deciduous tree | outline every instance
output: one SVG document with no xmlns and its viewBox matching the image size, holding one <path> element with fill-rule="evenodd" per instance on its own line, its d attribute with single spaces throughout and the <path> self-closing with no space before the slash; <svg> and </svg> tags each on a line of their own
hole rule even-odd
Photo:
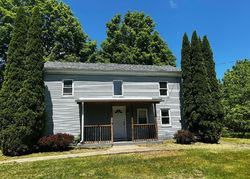
<svg viewBox="0 0 250 179">
<path fill-rule="evenodd" d="M 114 16 L 111 21 L 107 23 L 107 38 L 103 42 L 101 46 L 102 47 L 101 54 L 102 58 L 98 58 L 103 62 L 131 64 L 142 64 L 149 65 L 153 64 L 160 65 L 169 65 L 176 66 L 176 60 L 172 53 L 166 44 L 155 29 L 155 24 L 151 18 L 143 13 L 137 12 L 127 12 L 123 19 L 119 14 Z"/>
</svg>

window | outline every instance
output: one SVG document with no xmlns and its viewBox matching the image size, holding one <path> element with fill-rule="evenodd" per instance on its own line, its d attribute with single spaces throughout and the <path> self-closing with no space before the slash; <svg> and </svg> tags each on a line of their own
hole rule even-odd
<svg viewBox="0 0 250 179">
<path fill-rule="evenodd" d="M 113 81 L 114 96 L 121 96 L 122 94 L 122 83 L 124 83 L 120 80 L 117 80 Z"/>
<path fill-rule="evenodd" d="M 160 91 L 160 95 L 163 96 L 167 96 L 168 94 L 168 87 L 166 86 L 168 86 L 167 82 L 159 82 Z"/>
<path fill-rule="evenodd" d="M 170 125 L 170 118 L 169 111 L 171 110 L 167 109 L 161 109 L 161 117 L 162 125 Z"/>
<path fill-rule="evenodd" d="M 64 96 L 68 96 L 73 95 L 73 80 L 63 80 L 63 94 Z"/>
<path fill-rule="evenodd" d="M 148 115 L 147 110 L 146 108 L 140 108 L 142 109 L 137 109 L 137 123 L 140 124 L 147 124 L 148 119 Z"/>
</svg>

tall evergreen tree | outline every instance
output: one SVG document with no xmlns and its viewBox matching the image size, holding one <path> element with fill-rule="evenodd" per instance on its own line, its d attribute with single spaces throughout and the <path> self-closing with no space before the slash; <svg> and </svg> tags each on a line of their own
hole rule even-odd
<svg viewBox="0 0 250 179">
<path fill-rule="evenodd" d="M 25 73 L 25 80 L 23 81 L 22 88 L 18 96 L 20 97 L 19 100 L 22 104 L 20 109 L 17 112 L 25 118 L 26 126 L 32 130 L 32 137 L 34 142 L 39 137 L 42 131 L 44 124 L 44 111 L 45 107 L 44 102 L 44 88 L 43 71 L 44 59 L 43 61 L 42 35 L 41 37 L 42 31 L 42 23 L 43 25 L 42 17 L 37 6 L 33 10 L 32 16 L 30 21 L 28 34 L 27 38 L 26 53 L 26 57 L 24 65 Z"/>
<path fill-rule="evenodd" d="M 8 62 L 6 66 L 5 73 L 5 80 L 1 89 L 0 94 L 0 136 L 1 142 L 3 139 L 3 130 L 10 126 L 15 124 L 16 117 L 16 110 L 21 107 L 18 101 L 19 98 L 18 93 L 22 87 L 22 83 L 25 79 L 23 66 L 24 66 L 23 62 L 25 61 L 25 56 L 27 37 L 27 27 L 28 25 L 25 11 L 21 6 L 18 10 L 11 41 L 8 50 Z"/>
<path fill-rule="evenodd" d="M 183 37 L 181 53 L 181 58 L 182 78 L 182 89 L 181 87 L 182 93 L 183 113 L 183 119 L 184 119 L 182 123 L 184 128 L 188 128 L 187 127 L 192 125 L 190 118 L 192 112 L 195 106 L 194 103 L 192 88 L 192 73 L 190 57 L 190 43 L 187 34 L 185 33 Z"/>
<path fill-rule="evenodd" d="M 202 140 L 205 142 L 215 143 L 219 140 L 222 128 L 223 114 L 223 108 L 221 102 L 221 96 L 218 81 L 216 77 L 215 66 L 213 58 L 213 53 L 208 40 L 206 36 L 204 36 L 202 42 L 202 47 L 203 59 L 205 64 L 208 80 L 208 86 L 210 95 L 207 96 L 209 104 L 208 108 L 209 112 L 208 111 L 207 118 L 203 121 L 201 122 L 202 134 Z"/>
<path fill-rule="evenodd" d="M 153 64 L 160 65 L 169 65 L 176 66 L 176 60 L 172 53 L 166 44 L 155 29 L 155 24 L 151 18 L 143 13 L 137 12 L 129 12 L 124 16 L 124 20 L 119 14 L 114 16 L 111 21 L 107 23 L 107 38 L 103 42 L 101 46 L 102 48 L 101 52 L 102 58 L 102 62 L 134 64 L 145 64 L 149 65 Z"/>
<path fill-rule="evenodd" d="M 186 121 L 187 129 L 194 133 L 204 142 L 215 143 L 219 140 L 222 127 L 221 126 L 221 122 L 223 118 L 223 112 L 220 97 L 220 91 L 218 82 L 216 78 L 214 61 L 213 60 L 213 54 L 208 40 L 206 36 L 201 40 L 197 34 L 195 30 L 192 35 L 191 48 L 189 46 L 188 36 L 185 33 L 183 38 L 182 53 L 182 59 L 181 63 L 182 67 L 182 77 L 183 81 L 182 85 L 183 103 L 183 116 Z"/>
<path fill-rule="evenodd" d="M 201 122 L 206 120 L 208 112 L 208 99 L 210 99 L 209 95 L 210 95 L 209 91 L 211 91 L 208 85 L 208 79 L 203 57 L 201 44 L 198 36 L 197 35 L 196 31 L 194 31 L 192 35 L 191 45 L 190 56 L 191 64 L 190 62 L 192 73 L 192 91 L 194 99 L 194 108 L 190 116 L 190 121 L 192 121 L 190 125 L 189 126 L 189 130 L 200 136 L 202 132 L 199 126 Z"/>
<path fill-rule="evenodd" d="M 5 128 L 7 124 L 13 123 L 14 117 L 15 112 L 17 108 L 17 98 L 18 100 L 17 92 L 21 89 L 22 85 L 22 81 L 24 80 L 24 75 L 23 63 L 25 59 L 25 53 L 27 37 L 27 25 L 28 27 L 25 11 L 22 7 L 17 12 L 17 16 L 14 30 L 12 34 L 12 37 L 8 51 L 8 59 L 9 63 L 6 65 L 5 76 L 5 80 L 2 87 L 0 94 L 0 104 L 1 110 L 0 109 L 1 116 L 0 114 L 1 129 Z"/>
</svg>

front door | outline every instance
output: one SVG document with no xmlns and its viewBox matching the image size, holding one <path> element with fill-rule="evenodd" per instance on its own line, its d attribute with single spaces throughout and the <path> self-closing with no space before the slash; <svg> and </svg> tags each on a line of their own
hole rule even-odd
<svg viewBox="0 0 250 179">
<path fill-rule="evenodd" d="M 113 124 L 114 138 L 116 141 L 119 140 L 123 140 L 127 138 L 126 133 L 126 106 L 113 106 Z"/>
</svg>

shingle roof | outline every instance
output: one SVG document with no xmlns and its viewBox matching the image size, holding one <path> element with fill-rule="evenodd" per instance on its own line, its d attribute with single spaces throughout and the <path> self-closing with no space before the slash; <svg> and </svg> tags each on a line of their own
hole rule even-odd
<svg viewBox="0 0 250 179">
<path fill-rule="evenodd" d="M 175 67 L 171 66 L 166 66 L 146 65 L 139 65 L 121 64 L 117 64 L 109 63 L 111 64 L 97 63 L 86 63 L 68 62 L 46 62 L 44 68 L 45 66 L 45 70 L 61 70 L 59 69 L 68 70 L 82 70 L 101 71 L 115 71 L 120 72 L 118 71 L 127 72 L 180 72 L 180 70 Z"/>
</svg>

